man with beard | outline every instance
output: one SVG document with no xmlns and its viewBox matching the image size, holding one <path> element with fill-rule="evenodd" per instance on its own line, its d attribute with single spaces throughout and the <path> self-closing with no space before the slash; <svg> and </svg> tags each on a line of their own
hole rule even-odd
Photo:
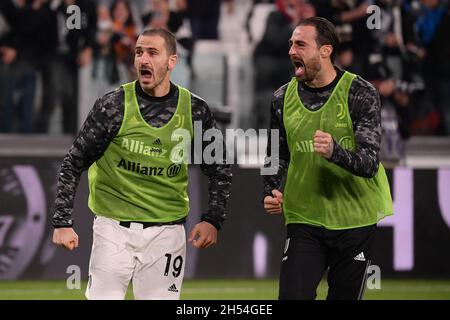
<svg viewBox="0 0 450 320">
<path fill-rule="evenodd" d="M 279 129 L 279 169 L 276 175 L 264 177 L 264 207 L 269 214 L 279 214 L 283 211 L 287 230 L 287 238 L 282 261 L 280 278 L 279 299 L 315 299 L 317 286 L 328 268 L 328 299 L 361 299 L 365 288 L 366 271 L 372 258 L 372 242 L 378 221 L 393 213 L 390 191 L 384 168 L 379 162 L 380 136 L 381 132 L 380 117 L 380 99 L 376 90 L 371 84 L 360 77 L 334 67 L 338 39 L 334 26 L 325 18 L 313 17 L 300 22 L 293 32 L 289 43 L 290 47 L 289 54 L 294 67 L 295 78 L 274 93 L 271 109 L 271 129 Z M 281 191 L 281 181 L 287 169 L 287 177 L 283 195 Z M 269 140 L 267 154 L 271 153 Z"/>
<path fill-rule="evenodd" d="M 186 155 L 193 135 L 193 121 L 201 121 L 203 130 L 215 128 L 215 121 L 205 101 L 170 81 L 171 72 L 177 61 L 176 41 L 174 35 L 164 29 L 151 29 L 143 32 L 138 38 L 135 48 L 135 66 L 139 80 L 124 85 L 97 100 L 73 145 L 64 159 L 59 176 L 53 220 L 54 231 L 53 242 L 70 250 L 78 247 L 78 237 L 73 228 L 72 210 L 76 190 L 82 172 L 89 168 L 89 206 L 95 215 L 92 252 L 89 267 L 89 280 L 85 295 L 89 299 L 124 299 L 129 282 L 133 281 L 133 291 L 136 299 L 179 299 L 184 272 L 186 252 L 186 243 L 184 225 L 189 209 L 189 201 L 187 192 L 188 178 Z M 204 248 L 214 245 L 217 240 L 217 234 L 226 216 L 226 206 L 231 186 L 230 165 L 212 163 L 200 165 L 202 170 L 209 178 L 209 209 L 190 232 L 189 240 L 195 248 Z"/>
</svg>

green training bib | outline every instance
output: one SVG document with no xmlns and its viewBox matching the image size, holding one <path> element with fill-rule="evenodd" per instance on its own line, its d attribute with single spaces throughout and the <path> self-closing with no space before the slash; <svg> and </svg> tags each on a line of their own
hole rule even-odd
<svg viewBox="0 0 450 320">
<path fill-rule="evenodd" d="M 179 159 L 185 159 L 186 151 L 190 144 L 193 131 L 192 124 L 191 99 L 189 91 L 179 86 L 179 96 L 176 111 L 167 124 L 160 128 L 150 126 L 143 118 L 140 112 L 135 91 L 136 82 L 124 84 L 125 100 L 124 119 L 117 135 L 110 143 L 103 156 L 89 168 L 89 207 L 95 214 L 123 221 L 158 222 L 168 222 L 178 220 L 187 216 L 189 209 L 189 201 L 187 192 L 188 178 L 188 166 L 186 161 L 179 162 Z M 189 134 L 186 139 L 180 139 L 179 130 Z M 173 162 L 170 155 L 175 153 L 176 157 L 171 157 L 177 161 Z M 185 148 L 179 148 L 181 142 L 185 144 Z"/>
<path fill-rule="evenodd" d="M 283 119 L 291 156 L 284 193 L 284 200 L 283 207 L 286 224 L 299 223 L 322 226 L 328 229 L 346 229 L 365 226 L 374 224 L 386 216 L 393 214 L 392 202 L 389 185 L 384 168 L 380 162 L 377 174 L 372 178 L 359 177 L 328 161 L 314 151 L 313 144 L 313 138 L 315 131 L 319 129 L 332 135 L 339 145 L 348 150 L 355 151 L 355 139 L 348 107 L 348 95 L 350 87 L 355 75 L 345 71 L 326 103 L 319 109 L 315 111 L 308 110 L 302 103 L 297 90 L 298 82 L 294 77 L 289 84 L 285 95 Z"/>
</svg>

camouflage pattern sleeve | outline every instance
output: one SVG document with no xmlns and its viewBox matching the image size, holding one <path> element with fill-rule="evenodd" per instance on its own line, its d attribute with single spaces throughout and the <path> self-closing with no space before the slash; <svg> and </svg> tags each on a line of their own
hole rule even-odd
<svg viewBox="0 0 450 320">
<path fill-rule="evenodd" d="M 123 89 L 120 88 L 104 96 L 96 101 L 69 151 L 63 160 L 60 171 L 57 186 L 55 205 L 53 219 L 53 226 L 57 228 L 60 227 L 71 227 L 73 223 L 72 213 L 75 196 L 81 175 L 86 170 L 98 159 L 102 156 L 109 143 L 119 130 L 122 122 L 124 106 Z"/>
<path fill-rule="evenodd" d="M 368 82 L 358 76 L 353 82 L 350 88 L 349 95 L 349 110 L 353 125 L 356 143 L 356 151 L 354 152 L 344 149 L 335 140 L 332 157 L 328 160 L 358 176 L 369 178 L 374 177 L 378 171 L 379 163 L 379 154 L 381 139 L 381 104 L 379 95 L 376 89 Z"/>
<path fill-rule="evenodd" d="M 282 180 L 287 170 L 290 160 L 290 153 L 288 145 L 286 133 L 283 122 L 283 110 L 284 96 L 288 85 L 284 85 L 274 93 L 271 104 L 271 122 L 270 131 L 275 130 L 279 130 L 279 151 L 278 160 L 279 166 L 276 174 L 272 175 L 262 175 L 263 183 L 263 201 L 266 196 L 272 196 L 272 190 L 277 189 L 281 191 Z M 270 167 L 271 163 L 272 150 L 271 149 L 271 135 L 269 131 L 268 137 L 268 141 L 266 154 L 265 167 Z"/>
<path fill-rule="evenodd" d="M 200 166 L 202 171 L 209 179 L 208 186 L 209 193 L 208 208 L 207 212 L 203 213 L 200 221 L 205 221 L 210 223 L 215 226 L 217 230 L 220 230 L 227 215 L 227 204 L 230 196 L 232 180 L 231 165 L 218 163 L 208 164 L 207 165 L 203 160 Z M 206 102 L 192 93 L 192 103 L 193 121 L 200 121 L 202 124 L 202 133 L 209 129 L 213 129 L 217 128 L 215 120 Z M 202 154 L 207 145 L 209 145 L 210 141 L 202 141 Z M 225 142 L 224 145 L 223 159 L 226 159 L 226 155 Z M 195 145 L 195 140 L 193 144 Z"/>
<path fill-rule="evenodd" d="M 206 164 L 203 160 L 200 167 L 204 175 L 208 176 L 208 191 L 209 195 L 208 206 L 208 211 L 202 214 L 201 220 L 206 221 L 215 226 L 217 230 L 221 229 L 227 215 L 227 205 L 231 190 L 232 175 L 231 170 L 231 164 L 219 163 Z M 217 129 L 216 122 L 206 102 L 192 93 L 192 121 L 200 121 L 202 125 L 202 133 L 203 135 L 207 129 Z M 194 137 L 194 139 L 202 139 L 202 155 L 205 148 L 212 142 L 208 141 L 203 141 L 202 137 Z M 223 159 L 226 159 L 226 154 L 225 141 L 223 141 Z"/>
</svg>

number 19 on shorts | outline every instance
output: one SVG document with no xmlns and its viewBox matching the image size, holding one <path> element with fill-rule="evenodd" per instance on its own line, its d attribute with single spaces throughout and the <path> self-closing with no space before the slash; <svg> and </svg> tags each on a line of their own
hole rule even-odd
<svg viewBox="0 0 450 320">
<path fill-rule="evenodd" d="M 174 258 L 172 263 L 172 254 L 167 253 L 165 254 L 166 260 L 166 264 L 164 272 L 164 276 L 169 276 L 170 271 L 175 278 L 179 276 L 182 270 L 183 262 L 183 257 L 179 255 Z"/>
</svg>

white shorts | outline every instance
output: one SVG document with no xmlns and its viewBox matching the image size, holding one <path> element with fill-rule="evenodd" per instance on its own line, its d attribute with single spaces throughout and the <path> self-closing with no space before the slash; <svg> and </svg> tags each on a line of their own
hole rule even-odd
<svg viewBox="0 0 450 320">
<path fill-rule="evenodd" d="M 168 225 L 143 228 L 142 224 L 131 223 L 130 228 L 121 226 L 118 221 L 97 215 L 93 227 L 93 243 L 89 267 L 89 279 L 86 291 L 86 298 L 91 300 L 104 299 L 124 299 L 130 280 L 132 280 L 134 297 L 138 299 L 166 299 L 175 300 L 179 299 L 184 273 L 186 250 L 186 239 L 184 225 Z"/>
</svg>

